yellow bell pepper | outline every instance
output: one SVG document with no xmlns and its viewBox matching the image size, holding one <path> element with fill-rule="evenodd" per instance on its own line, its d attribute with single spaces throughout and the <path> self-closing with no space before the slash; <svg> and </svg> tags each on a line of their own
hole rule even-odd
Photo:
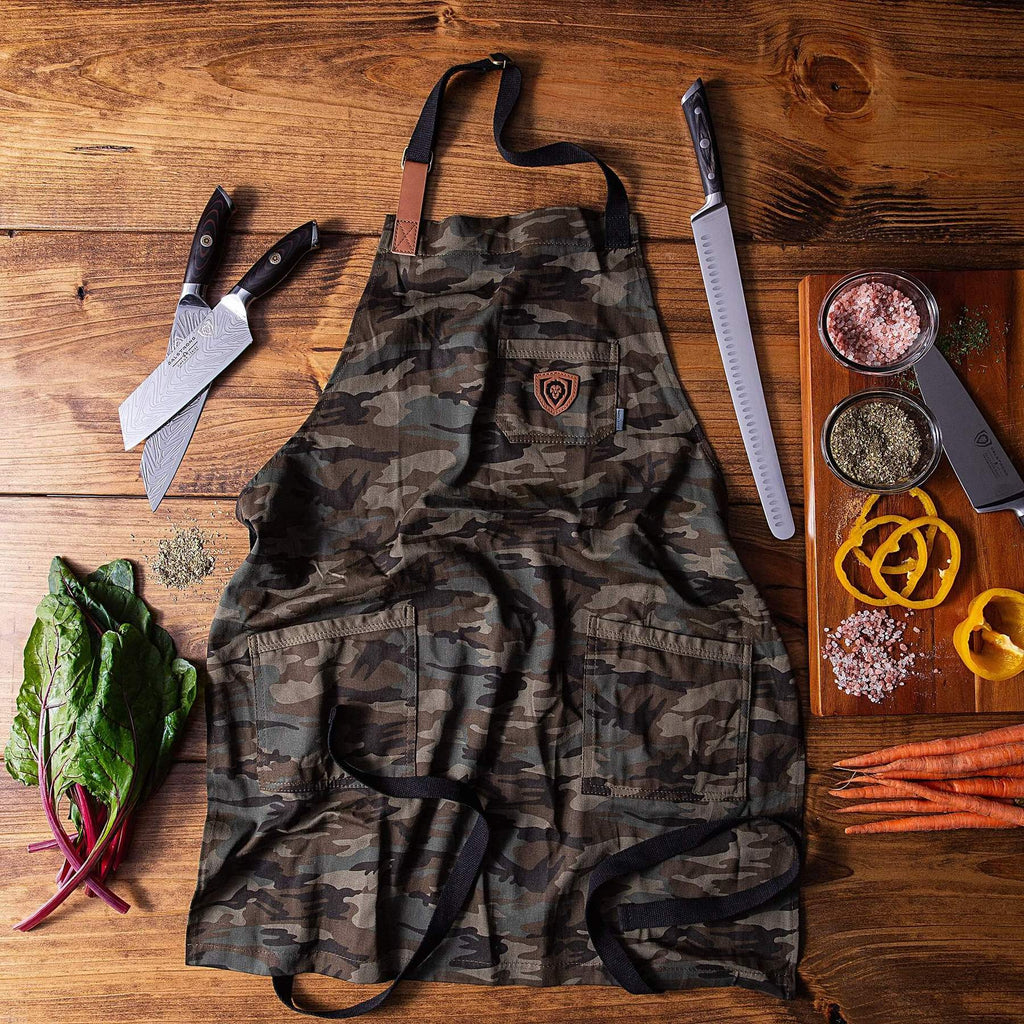
<svg viewBox="0 0 1024 1024">
<path fill-rule="evenodd" d="M 965 619 L 956 626 L 953 635 L 954 646 L 966 666 L 979 677 L 996 682 L 1007 680 L 1024 670 L 1024 594 L 1010 589 L 994 588 L 985 591 L 972 600 Z"/>
<path fill-rule="evenodd" d="M 910 490 L 908 494 L 920 503 L 925 515 L 937 516 L 937 509 L 934 502 L 927 492 L 918 487 Z M 883 565 L 881 571 L 887 575 L 910 575 L 918 563 L 914 559 L 909 558 L 903 562 L 893 565 Z M 866 521 L 868 514 L 880 498 L 880 494 L 874 493 L 868 495 L 854 526 L 860 525 Z M 929 526 L 925 532 L 928 557 L 930 557 L 937 530 L 935 526 Z M 854 549 L 855 556 L 865 567 L 870 567 L 872 557 L 859 547 Z M 915 586 L 908 580 L 902 591 L 903 596 L 909 597 Z"/>
<path fill-rule="evenodd" d="M 917 545 L 917 558 L 915 566 L 908 576 L 908 593 L 912 591 L 927 568 L 928 556 L 926 541 L 921 531 L 914 526 L 910 526 L 911 521 L 904 516 L 888 515 L 865 521 L 858 520 L 851 529 L 849 536 L 837 550 L 833 562 L 836 575 L 841 585 L 854 597 L 861 602 L 878 607 L 888 607 L 896 602 L 889 596 L 895 593 L 889 589 L 889 594 L 880 598 L 866 594 L 855 587 L 848 577 L 844 564 L 847 556 L 851 551 L 859 552 L 867 533 L 883 525 L 896 524 L 901 537 L 909 532 Z"/>
<path fill-rule="evenodd" d="M 943 602 L 950 591 L 957 575 L 961 560 L 961 546 L 958 535 L 948 523 L 934 515 L 926 515 L 898 526 L 877 548 L 871 560 L 870 568 L 872 577 L 881 592 L 891 603 L 910 609 L 920 610 L 934 608 Z M 926 599 L 915 600 L 898 593 L 889 586 L 881 570 L 885 559 L 897 550 L 903 537 L 909 533 L 917 537 L 924 526 L 934 526 L 947 536 L 950 549 L 949 563 L 946 569 L 939 571 L 941 582 L 934 596 Z"/>
</svg>

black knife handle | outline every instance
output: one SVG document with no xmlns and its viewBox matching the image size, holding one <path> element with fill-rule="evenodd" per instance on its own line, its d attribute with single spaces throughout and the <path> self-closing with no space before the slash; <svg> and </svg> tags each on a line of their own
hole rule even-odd
<svg viewBox="0 0 1024 1024">
<path fill-rule="evenodd" d="M 196 229 L 188 259 L 183 284 L 205 285 L 210 279 L 224 242 L 227 224 L 234 210 L 233 204 L 229 196 L 221 186 L 217 186 L 206 206 Z"/>
<path fill-rule="evenodd" d="M 702 80 L 698 78 L 682 97 L 682 108 L 695 150 L 704 193 L 706 197 L 723 191 L 721 167 L 717 143 L 706 94 Z"/>
<path fill-rule="evenodd" d="M 306 255 L 320 246 L 316 221 L 309 221 L 282 238 L 256 262 L 232 291 L 232 295 L 242 290 L 251 294 L 247 302 L 264 295 L 281 283 Z"/>
</svg>

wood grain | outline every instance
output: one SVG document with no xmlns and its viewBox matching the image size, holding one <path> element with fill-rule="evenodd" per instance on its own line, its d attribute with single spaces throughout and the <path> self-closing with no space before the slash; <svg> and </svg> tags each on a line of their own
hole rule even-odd
<svg viewBox="0 0 1024 1024">
<path fill-rule="evenodd" d="M 687 219 L 701 196 L 677 98 L 698 73 L 708 82 L 763 376 L 797 519 L 802 519 L 798 282 L 805 275 L 882 264 L 928 269 L 1024 266 L 1024 152 L 1019 144 L 1024 97 L 1024 9 L 1014 4 L 909 0 L 905 4 L 720 2 L 412 0 L 398 4 L 231 0 L 200 4 L 16 0 L 5 7 L 0 43 L 0 497 L 0 740 L 7 736 L 25 636 L 54 551 L 85 567 L 124 554 L 139 564 L 143 591 L 186 654 L 201 663 L 218 592 L 247 550 L 246 532 L 232 518 L 234 495 L 309 412 L 337 359 L 372 257 L 375 233 L 397 197 L 401 153 L 428 89 L 448 64 L 502 48 L 521 61 L 527 81 L 509 139 L 520 148 L 566 137 L 590 145 L 621 172 L 640 215 L 657 300 L 680 375 L 725 467 L 735 543 L 779 624 L 800 677 L 809 768 L 801 996 L 789 1005 L 733 989 L 637 998 L 611 988 L 528 989 L 411 985 L 376 1019 L 473 1022 L 734 1021 L 744 1024 L 1002 1024 L 1019 1019 L 1024 999 L 1024 879 L 1016 833 L 848 838 L 828 789 L 832 761 L 886 744 L 960 734 L 968 725 L 957 715 L 809 717 L 803 544 L 773 542 L 759 512 L 714 340 Z M 262 978 L 183 967 L 183 925 L 194 882 L 205 803 L 203 714 L 195 714 L 165 789 L 144 813 L 136 846 L 118 885 L 134 906 L 125 918 L 77 895 L 47 926 L 27 936 L 0 930 L 0 1018 L 5 1024 L 290 1021 Z M 256 345 L 218 384 L 169 497 L 154 517 L 144 501 L 136 454 L 119 451 L 115 406 L 162 357 L 195 219 L 215 183 L 227 185 L 240 209 L 213 294 L 228 288 L 277 235 L 316 216 L 325 247 L 254 311 Z M 426 212 L 496 214 L 560 203 L 602 205 L 601 176 L 584 167 L 528 171 L 504 165 L 490 143 L 493 81 L 454 82 L 442 122 Z M 0 920 L 14 921 L 51 890 L 53 856 L 23 852 L 45 829 L 36 794 L 0 777 Z M 200 589 L 179 594 L 160 587 L 146 569 L 160 538 L 192 522 L 215 534 L 216 571 Z M 302 989 L 328 1006 L 342 997 L 331 979 L 307 979 Z M 1019 722 L 1020 715 L 987 715 L 978 728 Z"/>
<path fill-rule="evenodd" d="M 19 182 L 0 195 L 0 226 L 191 230 L 191 209 L 219 182 L 240 195 L 238 225 L 279 233 L 309 217 L 346 232 L 375 233 L 397 199 L 401 156 L 428 91 L 447 66 L 503 48 L 524 65 L 527 93 L 512 125 L 512 143 L 520 148 L 566 138 L 591 145 L 621 173 L 652 238 L 688 237 L 687 215 L 700 205 L 700 185 L 679 109 L 679 96 L 698 74 L 708 83 L 735 224 L 741 237 L 784 242 L 859 242 L 863 239 L 1024 242 L 1024 152 L 1018 143 L 1024 91 L 1024 10 L 1015 4 L 938 3 L 925 0 L 880 11 L 871 0 L 832 5 L 794 0 L 783 9 L 765 0 L 707 4 L 556 0 L 542 4 L 485 0 L 425 0 L 394 5 L 232 0 L 203 5 L 199 17 L 185 4 L 18 2 L 5 22 L 0 79 L 0 180 Z M 429 193 L 432 216 L 455 212 L 500 213 L 560 202 L 601 203 L 602 181 L 594 169 L 523 171 L 503 164 L 489 141 L 495 81 L 455 83 L 444 116 Z"/>
<path fill-rule="evenodd" d="M 824 632 L 864 605 L 846 592 L 837 581 L 831 560 L 866 496 L 841 483 L 824 463 L 819 442 L 823 421 L 837 401 L 851 393 L 880 383 L 842 368 L 825 350 L 817 335 L 817 317 L 821 302 L 838 277 L 834 275 L 810 275 L 800 283 L 800 315 L 803 385 L 804 469 L 808 511 L 807 534 L 811 709 L 819 715 L 865 714 L 962 713 L 981 711 L 1024 711 L 1024 678 L 996 684 L 977 679 L 966 669 L 952 645 L 952 633 L 974 595 L 994 586 L 1024 589 L 1024 555 L 1020 525 L 1013 513 L 976 514 L 945 457 L 924 487 L 960 538 L 964 558 L 951 594 L 938 608 L 908 613 L 892 608 L 893 617 L 906 624 L 906 643 L 917 655 L 904 684 L 879 704 L 840 692 L 821 652 L 827 638 Z M 940 308 L 940 323 L 951 324 L 962 308 L 984 312 L 990 325 L 991 343 L 959 364 L 956 370 L 1013 459 L 1024 465 L 1024 372 L 1014 354 L 1024 346 L 1024 329 L 1015 304 L 1024 282 L 1021 271 L 927 272 L 920 277 L 933 292 Z M 921 515 L 920 507 L 912 497 L 900 496 L 881 500 L 876 514 Z M 869 573 L 850 559 L 847 564 L 853 582 L 867 593 L 876 593 Z M 936 576 L 931 570 L 915 590 L 915 598 L 934 593 Z M 935 564 L 941 564 L 948 551 L 945 540 L 938 540 Z"/>
</svg>

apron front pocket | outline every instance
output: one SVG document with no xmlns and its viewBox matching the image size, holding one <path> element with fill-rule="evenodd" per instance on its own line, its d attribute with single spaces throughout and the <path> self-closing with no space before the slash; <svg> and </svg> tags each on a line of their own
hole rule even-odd
<svg viewBox="0 0 1024 1024">
<path fill-rule="evenodd" d="M 684 802 L 746 799 L 747 739 L 751 680 L 751 647 L 747 644 L 706 639 L 592 616 L 589 621 L 585 662 L 583 774 L 582 787 L 586 794 Z"/>
<path fill-rule="evenodd" d="M 414 774 L 417 683 L 415 611 L 412 605 L 400 605 L 379 613 L 354 615 L 294 625 L 250 635 L 248 643 L 253 672 L 257 730 L 256 770 L 260 790 L 272 792 L 310 792 L 321 789 L 360 786 L 331 760 L 326 741 L 328 718 L 335 705 L 344 707 L 345 739 L 350 759 L 366 772 L 401 776 Z"/>
<path fill-rule="evenodd" d="M 495 414 L 496 424 L 509 442 L 542 442 L 573 445 L 587 445 L 605 438 L 615 431 L 618 382 L 618 347 L 616 342 L 593 342 L 585 340 L 501 339 L 498 348 L 500 376 Z"/>
</svg>

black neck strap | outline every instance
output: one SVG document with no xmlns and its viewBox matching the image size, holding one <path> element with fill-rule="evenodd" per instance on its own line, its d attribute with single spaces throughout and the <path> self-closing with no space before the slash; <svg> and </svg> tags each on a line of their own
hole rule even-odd
<svg viewBox="0 0 1024 1024">
<path fill-rule="evenodd" d="M 493 129 L 496 147 L 503 158 L 514 166 L 532 167 L 557 166 L 588 162 L 596 163 L 604 174 L 608 188 L 605 215 L 605 247 L 610 248 L 628 248 L 632 243 L 629 203 L 623 184 L 617 174 L 599 158 L 575 143 L 559 142 L 524 151 L 514 151 L 505 146 L 501 137 L 521 94 L 522 72 L 505 54 L 496 53 L 485 59 L 453 66 L 444 73 L 427 98 L 403 159 L 403 179 L 392 251 L 401 254 L 415 255 L 427 175 L 433 165 L 433 150 L 441 104 L 447 84 L 454 75 L 463 72 L 485 73 L 500 69 L 502 73 L 494 113 Z"/>
</svg>

